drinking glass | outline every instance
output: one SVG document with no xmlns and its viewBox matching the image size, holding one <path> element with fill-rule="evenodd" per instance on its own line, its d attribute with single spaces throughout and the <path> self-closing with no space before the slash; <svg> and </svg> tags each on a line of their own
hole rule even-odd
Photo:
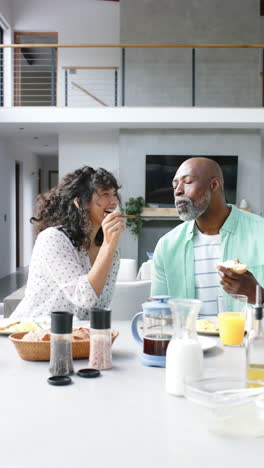
<svg viewBox="0 0 264 468">
<path fill-rule="evenodd" d="M 226 296 L 217 296 L 218 313 L 220 340 L 224 345 L 234 346 L 241 345 L 243 342 L 245 327 L 247 308 L 247 304 L 248 298 L 244 295 L 231 294 Z"/>
</svg>

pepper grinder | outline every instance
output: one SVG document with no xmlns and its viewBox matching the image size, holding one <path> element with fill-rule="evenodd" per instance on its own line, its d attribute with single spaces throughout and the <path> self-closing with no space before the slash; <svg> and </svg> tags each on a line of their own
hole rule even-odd
<svg viewBox="0 0 264 468">
<path fill-rule="evenodd" d="M 101 370 L 112 369 L 112 350 L 111 315 L 111 309 L 95 308 L 90 309 L 90 348 L 89 367 L 92 368 Z"/>
<path fill-rule="evenodd" d="M 52 376 L 68 376 L 73 374 L 72 349 L 72 324 L 73 314 L 68 312 L 63 312 L 57 311 L 51 313 L 51 336 L 50 359 L 50 365 L 49 370 Z"/>
</svg>

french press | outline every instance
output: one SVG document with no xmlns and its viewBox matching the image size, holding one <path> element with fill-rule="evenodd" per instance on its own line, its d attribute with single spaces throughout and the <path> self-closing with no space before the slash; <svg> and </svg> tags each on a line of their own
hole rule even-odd
<svg viewBox="0 0 264 468">
<path fill-rule="evenodd" d="M 166 350 L 173 333 L 173 323 L 171 311 L 167 301 L 171 297 L 167 296 L 153 296 L 150 301 L 148 301 L 142 304 L 143 311 L 136 314 L 132 320 L 131 329 L 133 336 L 137 342 L 143 345 L 142 363 L 147 366 L 165 367 L 166 363 Z M 143 329 L 142 338 L 138 330 L 138 322 L 141 317 L 143 321 Z"/>
</svg>

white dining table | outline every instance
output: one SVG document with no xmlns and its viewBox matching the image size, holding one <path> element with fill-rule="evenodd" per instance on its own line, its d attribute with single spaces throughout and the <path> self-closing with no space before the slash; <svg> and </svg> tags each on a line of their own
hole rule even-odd
<svg viewBox="0 0 264 468">
<path fill-rule="evenodd" d="M 129 321 L 113 322 L 113 327 L 119 331 L 119 335 L 113 345 L 113 369 L 103 372 L 100 378 L 86 379 L 73 375 L 73 385 L 57 388 L 48 384 L 48 362 L 24 362 L 18 355 L 13 343 L 5 336 L 0 336 L 0 461 L 2 468 L 56 468 L 82 467 L 97 468 L 181 468 L 190 467 L 213 468 L 263 468 L 264 438 L 248 440 L 227 438 L 209 432 L 205 409 L 183 398 L 168 395 L 165 390 L 165 368 L 144 367 L 140 361 L 141 349 L 131 335 Z M 207 375 L 243 375 L 245 360 L 245 348 L 224 348 L 217 341 L 217 345 L 205 353 L 204 362 Z M 88 360 L 74 361 L 75 371 L 88 366 Z"/>
</svg>

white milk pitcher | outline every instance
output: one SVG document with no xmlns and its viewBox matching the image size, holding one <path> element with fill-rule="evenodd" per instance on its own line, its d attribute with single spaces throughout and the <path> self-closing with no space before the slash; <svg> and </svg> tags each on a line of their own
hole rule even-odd
<svg viewBox="0 0 264 468">
<path fill-rule="evenodd" d="M 167 301 L 170 307 L 173 315 L 174 329 L 174 334 L 167 348 L 166 361 L 166 391 L 170 394 L 180 396 L 184 396 L 184 384 L 202 377 L 203 367 L 203 354 L 200 343 L 197 338 L 196 329 L 196 324 L 197 316 L 201 307 L 201 301 L 197 300 L 181 299 L 175 299 Z"/>
</svg>

